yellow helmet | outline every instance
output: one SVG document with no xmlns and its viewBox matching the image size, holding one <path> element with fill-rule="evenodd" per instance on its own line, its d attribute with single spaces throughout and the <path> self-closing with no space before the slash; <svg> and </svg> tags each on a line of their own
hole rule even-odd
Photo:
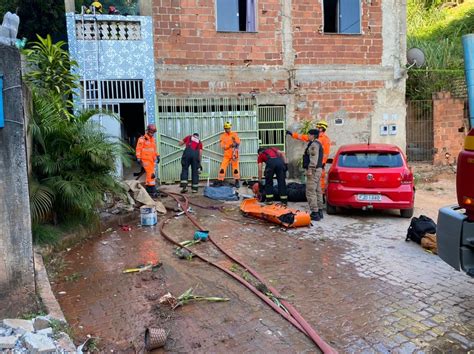
<svg viewBox="0 0 474 354">
<path fill-rule="evenodd" d="M 328 126 L 328 123 L 326 121 L 320 120 L 322 121 L 317 122 L 316 127 L 318 128 L 322 128 L 326 130 L 327 130 Z"/>
<path fill-rule="evenodd" d="M 99 1 L 96 1 L 92 2 L 91 6 L 95 7 L 96 12 L 102 13 L 102 5 Z"/>
<path fill-rule="evenodd" d="M 224 129 L 230 129 L 232 126 L 232 124 L 228 121 L 224 123 Z"/>
</svg>

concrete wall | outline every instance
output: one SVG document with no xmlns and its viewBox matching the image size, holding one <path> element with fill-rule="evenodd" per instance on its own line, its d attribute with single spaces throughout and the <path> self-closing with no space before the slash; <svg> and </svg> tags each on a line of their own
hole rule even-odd
<svg viewBox="0 0 474 354">
<path fill-rule="evenodd" d="M 361 0 L 362 33 L 355 35 L 331 34 L 323 33 L 322 1 L 263 0 L 257 1 L 257 32 L 224 33 L 216 31 L 215 0 L 153 0 L 153 7 L 156 79 L 157 94 L 171 96 L 216 96 L 254 95 L 259 104 L 286 104 L 288 126 L 296 126 L 297 121 L 326 119 L 329 124 L 328 134 L 333 141 L 332 156 L 341 144 L 371 141 L 396 144 L 405 150 L 405 85 L 406 75 L 404 71 L 406 48 L 406 0 Z M 297 160 L 301 151 L 297 147 L 301 144 L 289 139 L 287 152 L 291 160 Z M 397 134 L 380 135 L 381 126 L 397 125 Z"/>
<path fill-rule="evenodd" d="M 469 128 L 464 109 L 465 105 L 465 99 L 460 99 L 452 98 L 450 92 L 441 92 L 433 95 L 433 118 L 434 146 L 435 152 L 433 161 L 434 165 L 447 165 L 449 164 L 456 165 L 459 152 L 463 149 L 464 140 Z"/>
<path fill-rule="evenodd" d="M 26 128 L 24 122 L 20 54 L 16 48 L 0 45 L 0 72 L 4 77 L 3 107 L 5 114 L 5 127 L 0 130 L 0 240 L 0 318 L 14 315 L 26 309 L 35 293 L 31 228 L 28 189 L 28 183 L 25 142 Z"/>
</svg>

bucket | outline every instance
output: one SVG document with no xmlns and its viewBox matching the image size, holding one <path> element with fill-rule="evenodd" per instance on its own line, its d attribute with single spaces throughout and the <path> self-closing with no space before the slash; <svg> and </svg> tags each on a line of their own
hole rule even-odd
<svg viewBox="0 0 474 354">
<path fill-rule="evenodd" d="M 140 208 L 140 212 L 141 224 L 143 226 L 152 226 L 157 224 L 157 216 L 154 205 L 145 205 Z"/>
<path fill-rule="evenodd" d="M 161 328 L 147 328 L 145 334 L 145 347 L 147 351 L 150 351 L 164 346 L 167 338 L 167 335 L 165 330 Z"/>
</svg>

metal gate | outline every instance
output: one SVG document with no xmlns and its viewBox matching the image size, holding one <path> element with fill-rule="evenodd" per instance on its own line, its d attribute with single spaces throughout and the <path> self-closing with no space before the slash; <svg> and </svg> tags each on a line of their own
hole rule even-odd
<svg viewBox="0 0 474 354">
<path fill-rule="evenodd" d="M 196 132 L 200 135 L 203 145 L 203 160 L 209 160 L 209 177 L 213 179 L 217 178 L 218 170 L 223 156 L 223 152 L 220 146 L 220 137 L 223 132 L 223 124 L 227 121 L 232 122 L 232 130 L 238 132 L 241 141 L 240 152 L 240 170 L 242 178 L 250 178 L 257 175 L 257 164 L 256 164 L 258 144 L 257 109 L 255 98 L 169 98 L 163 99 L 159 98 L 157 102 L 157 122 L 159 151 L 161 156 L 160 169 L 160 181 L 172 183 L 180 180 L 181 166 L 181 159 L 183 148 L 177 144 L 186 136 Z M 227 177 L 232 177 L 230 165 L 226 173 Z M 208 166 L 202 166 L 206 172 Z"/>
<path fill-rule="evenodd" d="M 259 142 L 259 147 L 276 147 L 282 151 L 285 151 L 285 114 L 286 110 L 285 106 L 258 106 L 258 120 Z"/>
<path fill-rule="evenodd" d="M 411 161 L 420 161 L 433 162 L 434 146 L 433 117 L 433 100 L 417 100 L 415 101 L 407 101 L 406 141 L 407 145 L 406 151 L 408 160 Z"/>
</svg>

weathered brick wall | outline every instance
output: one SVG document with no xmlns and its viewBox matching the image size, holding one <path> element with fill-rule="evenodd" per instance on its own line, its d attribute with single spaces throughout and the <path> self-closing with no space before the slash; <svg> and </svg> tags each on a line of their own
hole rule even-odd
<svg viewBox="0 0 474 354">
<path fill-rule="evenodd" d="M 343 35 L 323 33 L 323 1 L 316 1 L 310 2 L 298 1 L 294 2 L 292 15 L 293 25 L 293 42 L 295 53 L 295 64 L 319 64 L 381 64 L 383 46 L 382 31 L 382 15 L 381 0 L 372 1 L 362 1 L 362 17 L 361 28 L 362 34 L 348 35 Z"/>
<path fill-rule="evenodd" d="M 258 33 L 225 33 L 216 31 L 215 0 L 153 0 L 154 40 L 155 56 L 158 64 L 226 65 L 258 65 L 262 64 L 271 65 L 282 65 L 282 50 L 280 4 L 280 0 L 257 1 Z"/>
<path fill-rule="evenodd" d="M 259 105 L 273 104 L 286 106 L 286 120 L 289 127 L 302 120 L 314 120 L 327 119 L 329 126 L 328 133 L 334 143 L 333 154 L 341 144 L 364 142 L 394 143 L 405 149 L 405 78 L 401 69 L 405 62 L 405 45 L 402 39 L 405 32 L 405 14 L 406 3 L 402 0 L 361 0 L 361 34 L 351 35 L 322 33 L 323 16 L 322 11 L 322 2 L 267 0 L 257 1 L 257 33 L 225 33 L 216 31 L 215 0 L 153 0 L 156 85 L 157 95 L 167 97 L 254 96 Z M 394 135 L 380 135 L 380 124 L 396 124 L 398 132 Z M 299 151 L 289 151 L 290 160 L 299 159 Z M 344 122 L 336 126 L 335 118 Z M 391 117 L 389 122 L 384 121 L 385 117 Z"/>
<path fill-rule="evenodd" d="M 467 131 L 464 109 L 464 99 L 460 99 L 452 98 L 450 92 L 441 92 L 433 95 L 433 119 L 434 141 L 435 154 L 434 155 L 434 164 L 439 165 L 456 164 L 458 155 L 462 149 Z"/>
</svg>

